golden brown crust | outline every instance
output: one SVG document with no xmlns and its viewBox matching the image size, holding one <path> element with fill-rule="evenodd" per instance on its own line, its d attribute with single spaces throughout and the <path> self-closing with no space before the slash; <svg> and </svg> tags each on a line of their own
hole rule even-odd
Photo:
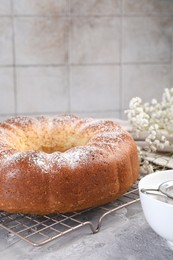
<svg viewBox="0 0 173 260">
<path fill-rule="evenodd" d="M 35 118 L 21 117 L 8 120 L 0 125 L 0 209 L 11 212 L 17 212 L 37 214 L 61 213 L 79 210 L 100 205 L 114 200 L 128 190 L 136 180 L 139 174 L 139 165 L 136 146 L 132 137 L 119 126 L 111 121 L 88 119 L 83 119 L 73 116 L 67 116 L 47 117 L 43 116 Z"/>
</svg>

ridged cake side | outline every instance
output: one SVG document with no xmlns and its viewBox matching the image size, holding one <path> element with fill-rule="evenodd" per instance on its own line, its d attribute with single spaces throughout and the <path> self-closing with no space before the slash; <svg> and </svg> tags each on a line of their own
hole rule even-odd
<svg viewBox="0 0 173 260">
<path fill-rule="evenodd" d="M 136 144 L 130 135 L 115 123 L 111 121 L 88 119 L 83 119 L 73 116 L 64 116 L 50 117 L 42 116 L 36 118 L 20 117 L 8 120 L 0 125 L 0 209 L 11 212 L 17 212 L 37 214 L 46 214 L 55 212 L 61 213 L 79 210 L 104 204 L 115 199 L 128 190 L 136 180 L 139 174 L 139 165 Z"/>
</svg>

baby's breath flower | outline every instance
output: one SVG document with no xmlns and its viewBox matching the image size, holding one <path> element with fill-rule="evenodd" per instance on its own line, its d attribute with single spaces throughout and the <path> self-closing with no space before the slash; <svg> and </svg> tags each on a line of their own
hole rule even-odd
<svg viewBox="0 0 173 260">
<path fill-rule="evenodd" d="M 157 147 L 160 145 L 160 141 L 158 140 L 154 140 L 153 144 Z"/>
<path fill-rule="evenodd" d="M 161 136 L 161 141 L 163 141 L 163 143 L 166 139 L 166 137 L 165 136 Z"/>
<path fill-rule="evenodd" d="M 165 145 L 166 147 L 170 145 L 170 143 L 167 139 L 165 142 Z"/>
<path fill-rule="evenodd" d="M 154 170 L 152 165 L 146 160 L 142 163 L 144 164 L 140 167 L 142 168 L 140 169 L 142 174 L 148 174 L 153 172 Z"/>
<path fill-rule="evenodd" d="M 142 99 L 138 97 L 133 98 L 130 102 L 129 108 L 125 113 L 127 114 L 129 122 L 131 123 L 134 132 L 139 136 L 148 133 L 145 140 L 147 145 L 147 150 L 151 152 L 155 152 L 158 150 L 163 150 L 169 146 L 173 146 L 173 138 L 168 138 L 173 135 L 173 88 L 170 89 L 166 88 L 163 93 L 161 102 L 159 102 L 153 98 L 150 103 L 143 103 Z M 144 159 L 142 151 L 140 151 L 140 157 L 143 162 L 142 167 L 143 167 L 143 171 L 148 172 L 152 169 L 151 165 Z"/>
<path fill-rule="evenodd" d="M 157 104 L 157 100 L 156 99 L 152 99 L 151 103 L 152 105 L 156 105 Z"/>
</svg>

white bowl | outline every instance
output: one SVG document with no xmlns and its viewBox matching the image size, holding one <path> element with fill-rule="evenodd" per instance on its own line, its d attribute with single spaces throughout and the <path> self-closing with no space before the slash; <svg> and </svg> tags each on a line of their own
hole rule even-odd
<svg viewBox="0 0 173 260">
<path fill-rule="evenodd" d="M 173 199 L 169 199 L 170 203 L 165 202 L 160 200 L 155 196 L 149 195 L 142 192 L 141 193 L 141 189 L 148 189 L 152 188 L 157 189 L 161 183 L 171 180 L 173 180 L 173 170 L 167 170 L 165 171 L 161 171 L 150 174 L 142 178 L 139 183 L 139 191 L 142 208 L 146 219 L 149 224 L 154 231 L 167 240 L 173 242 Z"/>
</svg>

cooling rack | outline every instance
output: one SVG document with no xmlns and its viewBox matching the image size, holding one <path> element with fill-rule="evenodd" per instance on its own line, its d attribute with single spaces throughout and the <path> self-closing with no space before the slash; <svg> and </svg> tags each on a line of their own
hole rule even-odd
<svg viewBox="0 0 173 260">
<path fill-rule="evenodd" d="M 65 214 L 39 215 L 11 214 L 6 212 L 0 211 L 0 226 L 22 239 L 34 246 L 40 246 L 45 244 L 64 235 L 82 227 L 87 226 L 91 229 L 92 233 L 97 233 L 100 229 L 104 218 L 114 212 L 122 208 L 132 204 L 139 201 L 138 185 L 139 179 L 132 187 L 130 190 L 117 200 L 111 203 L 99 207 L 71 213 Z"/>
</svg>

